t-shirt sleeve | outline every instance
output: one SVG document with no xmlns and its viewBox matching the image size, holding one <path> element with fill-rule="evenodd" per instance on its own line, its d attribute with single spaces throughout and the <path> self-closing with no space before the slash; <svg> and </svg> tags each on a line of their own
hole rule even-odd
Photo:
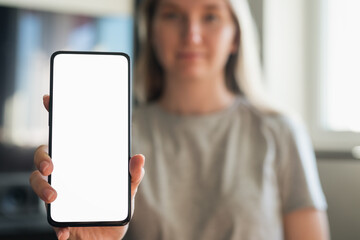
<svg viewBox="0 0 360 240">
<path fill-rule="evenodd" d="M 328 207 L 321 187 L 313 148 L 309 137 L 303 125 L 297 120 L 284 117 L 281 117 L 279 144 L 279 154 L 278 177 L 281 202 L 282 202 L 282 210 L 284 214 L 305 207 L 313 207 L 319 210 L 324 210 Z"/>
</svg>

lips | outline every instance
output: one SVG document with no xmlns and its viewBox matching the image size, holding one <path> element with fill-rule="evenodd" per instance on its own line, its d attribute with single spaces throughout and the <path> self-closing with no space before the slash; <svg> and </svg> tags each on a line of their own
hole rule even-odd
<svg viewBox="0 0 360 240">
<path fill-rule="evenodd" d="M 203 52 L 193 51 L 182 51 L 177 53 L 177 58 L 182 59 L 190 59 L 188 60 L 195 59 L 193 60 L 198 59 L 199 59 L 204 57 L 204 53 Z"/>
</svg>

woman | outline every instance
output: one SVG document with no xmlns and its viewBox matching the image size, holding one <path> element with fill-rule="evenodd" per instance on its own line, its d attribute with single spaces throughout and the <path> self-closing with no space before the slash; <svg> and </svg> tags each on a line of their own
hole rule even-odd
<svg viewBox="0 0 360 240">
<path fill-rule="evenodd" d="M 150 0 L 145 2 L 145 34 L 141 36 L 144 41 L 138 78 L 143 80 L 143 84 L 136 87 L 146 103 L 133 112 L 133 153 L 143 153 L 147 158 L 147 173 L 136 199 L 136 210 L 125 238 L 135 239 L 328 239 L 326 204 L 318 179 L 314 157 L 304 131 L 297 124 L 268 107 L 259 97 L 256 84 L 260 78 L 259 63 L 256 53 L 256 44 L 249 10 L 245 0 Z M 44 147 L 40 147 L 35 154 L 35 163 L 39 170 L 32 175 L 31 184 L 38 195 L 46 202 L 52 202 L 56 197 L 56 192 L 41 178 L 51 173 L 52 165 Z M 113 228 L 76 228 L 56 229 L 59 239 L 107 239 L 121 239 L 127 231 L 126 227 Z M 132 191 L 133 197 L 143 176 L 144 156 L 136 155 L 131 159 Z M 48 199 L 43 194 L 45 190 L 53 191 Z M 43 100 L 48 106 L 48 96 Z"/>
</svg>

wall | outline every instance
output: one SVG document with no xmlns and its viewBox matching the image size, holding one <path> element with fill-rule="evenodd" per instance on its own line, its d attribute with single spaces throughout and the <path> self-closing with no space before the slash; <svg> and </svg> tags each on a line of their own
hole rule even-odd
<svg viewBox="0 0 360 240">
<path fill-rule="evenodd" d="M 342 159 L 332 160 L 320 159 L 318 163 L 320 177 L 322 184 L 328 203 L 328 212 L 331 234 L 333 240 L 345 240 L 360 239 L 360 193 L 359 189 L 360 177 L 360 163 L 355 160 L 346 160 Z"/>
</svg>

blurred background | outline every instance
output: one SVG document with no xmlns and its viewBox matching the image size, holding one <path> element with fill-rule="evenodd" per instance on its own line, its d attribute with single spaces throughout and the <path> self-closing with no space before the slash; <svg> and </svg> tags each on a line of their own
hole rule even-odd
<svg viewBox="0 0 360 240">
<path fill-rule="evenodd" d="M 358 58 L 360 54 L 360 29 L 357 25 L 360 21 L 360 2 L 353 0 L 249 0 L 258 28 L 261 45 L 261 56 L 264 69 L 265 85 L 270 95 L 279 106 L 300 117 L 305 123 L 312 138 L 317 157 L 320 178 L 329 206 L 328 210 L 332 240 L 360 239 L 360 191 L 358 185 L 360 181 L 360 113 L 358 105 L 360 101 L 360 64 Z M 49 93 L 50 55 L 56 50 L 79 50 L 122 51 L 128 53 L 133 60 L 137 48 L 135 31 L 138 1 L 132 0 L 79 0 L 75 1 L 65 0 L 60 1 L 44 0 L 0 0 L 0 239 L 57 239 L 46 221 L 43 205 L 32 192 L 27 181 L 33 168 L 33 152 L 38 145 L 47 144 L 48 132 L 48 116 L 42 105 L 42 95 Z"/>
</svg>

